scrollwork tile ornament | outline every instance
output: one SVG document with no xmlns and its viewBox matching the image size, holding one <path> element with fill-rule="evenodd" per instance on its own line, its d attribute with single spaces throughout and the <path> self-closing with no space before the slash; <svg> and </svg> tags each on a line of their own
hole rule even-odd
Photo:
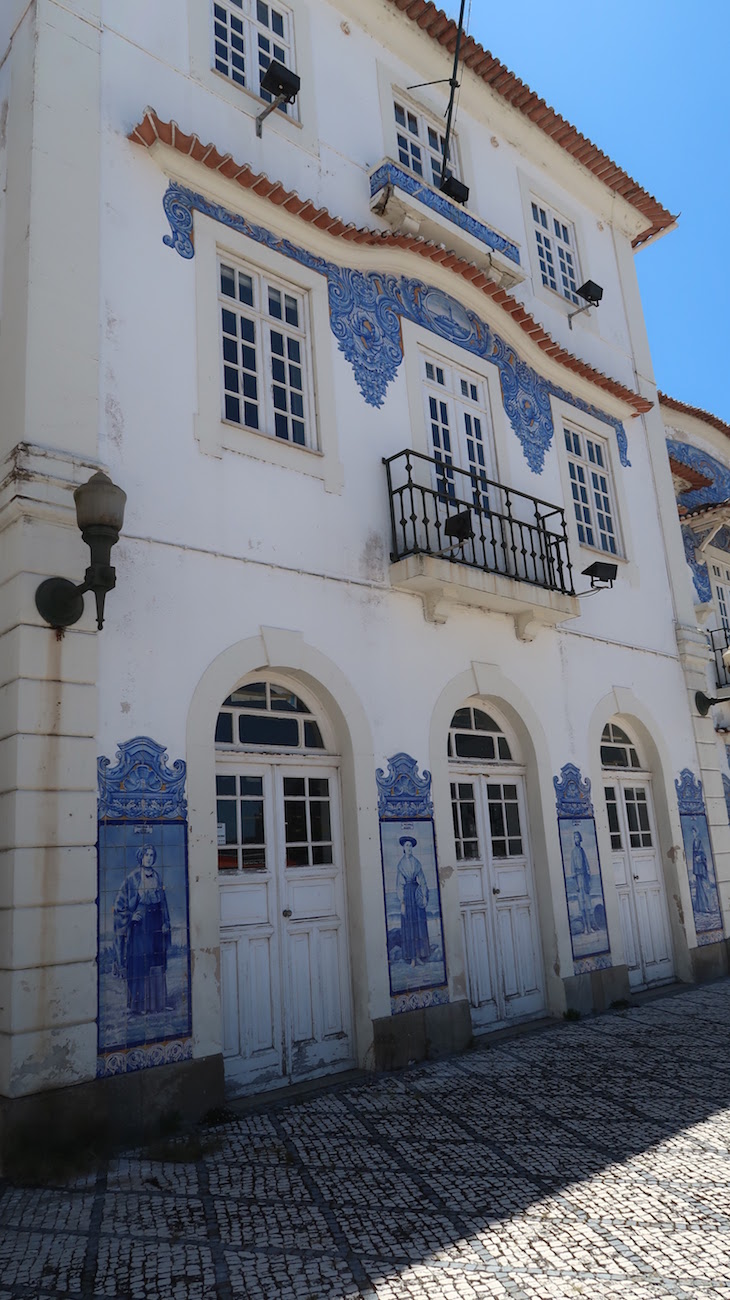
<svg viewBox="0 0 730 1300">
<path fill-rule="evenodd" d="M 378 790 L 378 812 L 381 819 L 429 818 L 433 816 L 433 804 L 431 798 L 431 773 L 425 770 L 419 777 L 417 761 L 405 752 L 399 752 L 388 759 L 388 773 L 379 767 L 376 772 L 376 782 Z"/>
<path fill-rule="evenodd" d="M 556 802 L 558 817 L 576 818 L 591 817 L 595 814 L 590 796 L 591 783 L 589 778 L 582 778 L 580 770 L 575 764 L 569 763 L 561 768 L 560 776 L 554 776 L 553 781 L 556 794 Z"/>
<path fill-rule="evenodd" d="M 730 500 L 730 468 L 705 451 L 691 444 L 668 438 L 667 447 L 670 455 L 679 462 L 697 471 L 713 481 L 707 486 L 682 493 L 682 504 L 689 509 L 702 505 L 718 504 Z"/>
<path fill-rule="evenodd" d="M 675 786 L 679 811 L 681 815 L 693 816 L 704 815 L 705 809 L 702 787 L 702 782 L 694 775 L 690 769 L 686 768 L 681 770 L 679 779 L 675 779 Z"/>
<path fill-rule="evenodd" d="M 163 242 L 187 259 L 194 257 L 192 212 L 197 210 L 269 248 L 327 277 L 331 327 L 341 351 L 353 368 L 356 382 L 367 404 L 380 408 L 403 359 L 401 321 L 404 317 L 497 366 L 499 372 L 505 411 L 531 469 L 540 474 L 554 435 L 550 399 L 552 395 L 610 426 L 615 431 L 621 464 L 629 467 L 626 433 L 621 422 L 539 375 L 483 320 L 450 295 L 419 280 L 383 273 L 343 268 L 280 237 L 175 182 L 171 182 L 162 202 L 172 233 L 163 237 Z"/>
<path fill-rule="evenodd" d="M 109 759 L 104 756 L 98 758 L 99 821 L 110 818 L 141 819 L 185 819 L 187 814 L 184 792 L 187 765 L 180 758 L 168 767 L 166 748 L 148 737 L 139 736 L 118 745 L 116 766 L 112 767 Z"/>
<path fill-rule="evenodd" d="M 689 524 L 681 524 L 681 530 L 685 557 L 692 574 L 697 601 L 702 604 L 712 602 L 712 592 L 707 563 L 698 559 L 697 548 L 700 540 Z"/>
</svg>

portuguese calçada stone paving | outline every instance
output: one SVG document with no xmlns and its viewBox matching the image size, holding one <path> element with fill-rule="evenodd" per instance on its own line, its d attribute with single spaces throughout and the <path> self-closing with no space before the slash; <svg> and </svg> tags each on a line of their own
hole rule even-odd
<svg viewBox="0 0 730 1300">
<path fill-rule="evenodd" d="M 108 1161 L 102 1169 L 39 1188 L 0 1184 L 0 1300 L 96 1296 L 118 1300 L 223 1300 L 238 1296 L 308 1300 L 460 1300 L 505 1297 L 515 1300 L 657 1300 L 730 1295 L 730 981 L 722 981 L 621 1011 L 483 1045 L 467 1055 L 349 1084 L 229 1118 L 196 1141 L 181 1136 L 174 1161 L 148 1149 Z"/>
</svg>

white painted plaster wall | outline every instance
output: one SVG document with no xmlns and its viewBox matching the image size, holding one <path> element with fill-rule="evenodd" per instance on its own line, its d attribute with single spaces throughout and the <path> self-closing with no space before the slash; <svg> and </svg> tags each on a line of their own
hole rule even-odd
<svg viewBox="0 0 730 1300">
<path fill-rule="evenodd" d="M 451 994 L 462 998 L 465 986 L 445 757 L 449 713 L 468 695 L 499 702 L 524 735 L 541 927 L 551 1009 L 563 1010 L 561 977 L 573 971 L 551 778 L 572 761 L 600 787 L 598 745 L 602 724 L 617 713 L 646 735 L 679 974 L 689 977 L 687 949 L 695 943 L 686 871 L 676 864 L 680 833 L 672 780 L 698 757 L 673 624 L 692 619 L 688 594 L 672 596 L 666 561 L 666 483 L 657 483 L 657 426 L 547 359 L 490 299 L 421 259 L 338 242 L 167 150 L 151 155 L 125 138 L 147 107 L 359 225 L 371 224 L 367 171 L 386 153 L 378 64 L 404 84 L 443 74 L 445 54 L 383 0 L 293 5 L 312 118 L 300 128 L 270 119 L 257 142 L 250 96 L 239 102 L 190 41 L 199 25 L 172 0 L 57 4 L 43 0 L 33 180 L 27 331 L 0 346 L 0 366 L 17 369 L 13 437 L 62 448 L 48 487 L 34 463 L 39 517 L 6 552 L 15 605 L 3 625 L 11 668 L 3 698 L 9 743 L 0 757 L 14 834 L 1 884 L 0 949 L 11 955 L 0 989 L 5 1053 L 0 1088 L 13 1094 L 94 1076 L 94 759 L 137 734 L 147 734 L 190 763 L 190 855 L 196 1055 L 219 1051 L 218 900 L 213 829 L 212 736 L 218 704 L 245 674 L 265 667 L 302 675 L 334 722 L 342 748 L 347 870 L 359 1059 L 367 1061 L 372 1019 L 389 1013 L 374 770 L 401 749 L 432 770 Z M 314 339 L 320 417 L 335 431 L 330 479 L 297 472 L 304 453 L 284 447 L 277 464 L 232 450 L 208 454 L 220 432 L 199 375 L 200 335 L 216 286 L 164 244 L 166 170 L 250 218 L 342 264 L 412 275 L 460 297 L 547 377 L 626 422 L 632 468 L 620 467 L 613 433 L 608 433 L 626 552 L 615 588 L 582 602 L 580 618 L 527 644 L 517 640 L 512 619 L 456 606 L 443 626 L 428 623 L 418 596 L 390 589 L 388 504 L 382 459 L 425 437 L 405 362 L 379 410 L 366 404 L 329 330 Z M 458 125 L 477 211 L 520 245 L 524 268 L 530 270 L 523 186 L 536 185 L 578 221 L 583 272 L 605 285 L 602 308 L 568 330 L 566 303 L 544 297 L 528 274 L 517 294 L 560 342 L 614 378 L 651 394 L 653 381 L 635 318 L 640 309 L 629 250 L 637 216 L 467 73 Z M 70 490 L 98 459 L 129 495 L 124 533 L 113 555 L 118 575 L 101 636 L 94 634 L 91 609 L 62 643 L 40 624 L 32 599 L 39 575 L 82 573 L 86 554 L 69 515 Z M 540 476 L 530 470 L 498 400 L 492 410 L 500 479 L 559 504 L 566 494 L 559 439 L 554 439 Z M 623 961 L 605 812 L 595 797 L 613 960 Z M 196 217 L 196 236 L 240 253 L 244 242 Z M 573 543 L 576 583 L 596 554 Z M 33 384 L 32 357 L 49 358 L 44 385 Z M 424 332 L 404 326 L 406 349 L 416 347 Z M 32 827 L 49 822 L 40 847 Z M 296 276 L 296 267 L 282 260 L 281 276 Z M 722 903 L 730 908 L 730 872 Z"/>
</svg>

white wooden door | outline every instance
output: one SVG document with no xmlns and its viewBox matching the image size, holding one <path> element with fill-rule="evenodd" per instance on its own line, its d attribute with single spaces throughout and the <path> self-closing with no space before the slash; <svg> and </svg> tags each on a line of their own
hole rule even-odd
<svg viewBox="0 0 730 1300">
<path fill-rule="evenodd" d="M 474 373 L 450 365 L 442 358 L 424 353 L 421 358 L 422 378 L 427 426 L 430 431 L 430 452 L 437 462 L 434 485 L 442 497 L 455 497 L 485 512 L 495 507 L 494 488 L 488 488 L 487 479 L 495 479 L 495 471 L 491 431 L 488 425 L 486 382 Z M 472 478 L 454 473 L 454 467 L 466 471 Z"/>
<path fill-rule="evenodd" d="M 650 783 L 635 776 L 619 777 L 613 773 L 606 778 L 605 793 L 612 848 L 612 859 L 624 948 L 631 987 L 638 988 L 673 978 L 674 968 L 665 892 L 655 830 Z"/>
<path fill-rule="evenodd" d="M 456 844 L 462 922 L 473 1029 L 478 1032 L 511 1020 L 538 1014 L 544 1007 L 544 991 L 532 865 L 527 834 L 523 777 L 502 771 L 485 774 L 460 771 L 450 787 Z"/>
<path fill-rule="evenodd" d="M 260 1090 L 345 1068 L 352 1064 L 351 1007 L 337 769 L 317 765 L 289 763 L 263 764 L 236 760 L 217 765 L 223 1041 L 227 1079 L 236 1090 Z"/>
</svg>

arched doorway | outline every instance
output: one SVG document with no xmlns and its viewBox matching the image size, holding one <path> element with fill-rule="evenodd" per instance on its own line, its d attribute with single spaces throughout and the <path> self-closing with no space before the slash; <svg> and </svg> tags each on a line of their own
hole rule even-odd
<svg viewBox="0 0 730 1300">
<path fill-rule="evenodd" d="M 458 709 L 451 720 L 448 741 L 451 801 L 456 849 L 461 915 L 473 1029 L 476 1033 L 509 1021 L 539 1014 L 546 1006 L 534 881 L 525 798 L 525 770 L 516 736 L 491 704 L 487 713 L 481 702 L 473 701 Z"/>
<path fill-rule="evenodd" d="M 339 783 L 339 761 L 331 728 L 316 702 L 300 684 L 260 674 L 236 688 L 222 704 L 216 724 L 216 789 L 223 1037 L 227 1080 L 235 1090 L 261 1090 L 347 1068 L 353 1064 L 352 1023 Z"/>
<path fill-rule="evenodd" d="M 636 739 L 624 721 L 612 720 L 605 725 L 601 738 L 601 761 L 612 854 L 613 875 L 617 893 L 623 942 L 631 987 L 638 989 L 674 978 L 674 967 L 665 890 L 658 843 L 651 787 L 651 777 Z"/>
</svg>

